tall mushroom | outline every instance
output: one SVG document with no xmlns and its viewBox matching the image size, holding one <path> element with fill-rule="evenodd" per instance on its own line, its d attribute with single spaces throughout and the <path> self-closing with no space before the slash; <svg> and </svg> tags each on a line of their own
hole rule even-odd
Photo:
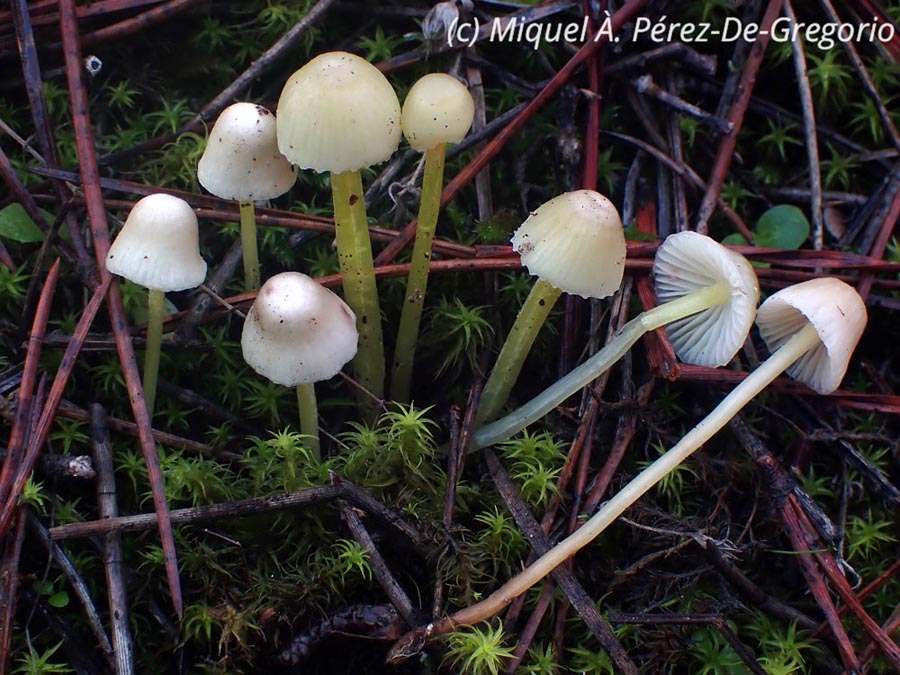
<svg viewBox="0 0 900 675">
<path fill-rule="evenodd" d="M 412 148 L 425 153 L 425 163 L 416 234 L 395 346 L 391 379 L 391 391 L 394 401 L 405 401 L 409 399 L 412 373 L 418 334 L 425 298 L 433 242 L 439 211 L 443 179 L 446 144 L 460 142 L 469 130 L 474 117 L 474 101 L 466 86 L 450 75 L 442 73 L 430 73 L 417 80 L 410 89 L 404 102 L 401 115 L 403 133 Z"/>
<path fill-rule="evenodd" d="M 260 275 L 254 207 L 254 201 L 273 199 L 287 192 L 295 182 L 296 170 L 278 149 L 276 139 L 276 126 L 274 114 L 265 107 L 247 102 L 239 102 L 229 106 L 222 111 L 212 129 L 205 150 L 198 164 L 198 181 L 208 191 L 219 198 L 239 201 L 240 211 L 240 230 L 246 290 L 257 290 L 260 284 Z"/>
<path fill-rule="evenodd" d="M 317 56 L 291 76 L 282 91 L 277 108 L 277 133 L 279 149 L 293 164 L 320 172 L 330 172 L 334 204 L 335 232 L 345 300 L 356 314 L 359 333 L 359 351 L 354 362 L 354 370 L 362 386 L 378 398 L 383 394 L 385 367 L 380 313 L 360 169 L 385 161 L 394 153 L 400 141 L 400 106 L 396 94 L 384 75 L 364 59 L 345 52 L 331 52 Z"/>
<path fill-rule="evenodd" d="M 143 198 L 135 204 L 108 252 L 106 263 L 108 271 L 148 288 L 148 308 L 147 331 L 143 379 L 144 396 L 149 415 L 153 416 L 160 355 L 165 292 L 185 290 L 199 286 L 206 277 L 207 266 L 199 252 L 199 230 L 196 216 L 188 203 L 173 195 L 158 193 Z"/>
<path fill-rule="evenodd" d="M 752 326 L 759 294 L 758 283 L 752 267 L 742 256 L 727 249 L 710 238 L 695 232 L 681 232 L 670 236 L 659 246 L 653 267 L 658 295 L 663 304 L 644 312 L 626 324 L 602 349 L 526 404 L 500 419 L 485 425 L 474 433 L 470 445 L 472 449 L 484 447 L 508 438 L 543 416 L 612 366 L 647 332 L 665 326 L 671 326 L 673 345 L 678 356 L 688 363 L 715 367 L 723 365 L 731 359 L 743 343 Z"/>
<path fill-rule="evenodd" d="M 476 418 L 478 424 L 493 420 L 506 402 L 539 330 L 562 292 L 595 298 L 606 298 L 619 288 L 623 276 L 626 248 L 622 223 L 616 208 L 605 196 L 590 190 L 580 190 L 560 195 L 543 204 L 530 215 L 514 233 L 512 239 L 513 249 L 520 254 L 522 263 L 537 279 L 517 316 L 484 387 Z"/>
<path fill-rule="evenodd" d="M 827 394 L 837 388 L 847 369 L 850 357 L 865 328 L 867 313 L 862 299 L 852 287 L 835 278 L 818 278 L 783 289 L 767 299 L 759 309 L 757 321 L 761 334 L 772 355 L 727 395 L 716 408 L 667 452 L 644 470 L 607 502 L 588 521 L 484 600 L 462 610 L 442 623 L 449 621 L 451 625 L 476 623 L 491 616 L 589 543 L 641 496 L 706 442 L 749 402 L 780 374 L 785 371 L 821 394 Z"/>
<path fill-rule="evenodd" d="M 272 277 L 263 284 L 245 320 L 241 341 L 244 359 L 254 370 L 277 384 L 296 387 L 302 433 L 308 436 L 314 452 L 319 454 L 318 417 L 314 383 L 332 378 L 356 354 L 358 337 L 355 314 L 338 296 L 306 275 L 295 272 L 285 272 Z"/>
</svg>

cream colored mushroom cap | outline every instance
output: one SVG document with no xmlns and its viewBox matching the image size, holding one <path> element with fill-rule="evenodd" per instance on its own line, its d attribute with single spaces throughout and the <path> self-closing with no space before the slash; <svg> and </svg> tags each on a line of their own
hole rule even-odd
<svg viewBox="0 0 900 675">
<path fill-rule="evenodd" d="M 530 215 L 514 233 L 511 240 L 513 249 L 521 256 L 522 264 L 534 275 L 562 291 L 588 298 L 605 298 L 619 289 L 623 275 L 626 250 L 623 226 L 617 210 L 610 200 L 598 193 L 590 190 L 580 190 L 560 195 L 543 204 Z"/>
<path fill-rule="evenodd" d="M 286 272 L 272 277 L 263 284 L 245 320 L 241 341 L 244 359 L 250 367 L 273 382 L 286 386 L 314 383 L 332 378 L 356 354 L 358 341 L 355 314 L 338 296 L 306 275 L 295 272 Z"/>
<path fill-rule="evenodd" d="M 206 278 L 207 264 L 199 254 L 199 231 L 197 219 L 190 205 L 182 199 L 169 194 L 157 193 L 144 197 L 135 204 L 108 252 L 106 266 L 109 272 L 123 277 L 152 290 L 179 291 L 199 286 Z"/>
<path fill-rule="evenodd" d="M 277 148 L 275 115 L 265 107 L 246 102 L 238 102 L 222 111 L 212 129 L 204 152 L 198 164 L 198 180 L 203 187 L 215 196 L 225 199 L 244 201 L 273 199 L 287 192 L 293 186 L 296 176 L 296 169 Z"/>
<path fill-rule="evenodd" d="M 276 122 L 279 149 L 293 164 L 320 172 L 338 173 L 358 170 L 387 160 L 397 148 L 401 137 L 399 101 L 391 85 L 382 73 L 365 59 L 345 52 L 329 52 L 314 58 L 289 78 L 278 101 Z"/>
<path fill-rule="evenodd" d="M 760 307 L 756 321 L 762 337 L 771 351 L 775 351 L 808 323 L 813 324 L 821 343 L 814 349 L 808 352 L 787 369 L 788 374 L 823 395 L 837 390 L 847 370 L 850 358 L 865 328 L 867 313 L 864 302 L 854 288 L 835 278 L 826 277 L 814 279 L 785 288 L 770 296 Z"/>
<path fill-rule="evenodd" d="M 678 357 L 686 363 L 714 367 L 722 366 L 729 362 L 744 343 L 755 318 L 759 294 L 758 280 L 750 263 L 742 256 L 726 248 L 705 235 L 690 231 L 669 235 L 659 247 L 653 265 L 657 298 L 660 303 L 666 303 L 715 284 L 727 284 L 731 289 L 730 300 L 666 325 L 666 330 Z"/>
<path fill-rule="evenodd" d="M 430 73 L 417 80 L 410 89 L 403 104 L 401 117 L 403 134 L 413 149 L 423 152 L 443 143 L 456 143 L 462 140 L 468 132 L 472 124 L 474 116 L 474 101 L 466 86 L 455 78 L 445 73 Z"/>
</svg>

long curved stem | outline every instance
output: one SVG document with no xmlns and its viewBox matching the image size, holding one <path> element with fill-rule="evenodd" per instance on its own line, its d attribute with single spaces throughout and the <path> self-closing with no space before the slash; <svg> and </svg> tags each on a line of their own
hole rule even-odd
<svg viewBox="0 0 900 675">
<path fill-rule="evenodd" d="M 361 386 L 379 399 L 383 396 L 385 367 L 380 309 L 375 279 L 372 251 L 365 209 L 361 176 L 358 170 L 331 174 L 335 219 L 335 235 L 345 300 L 356 315 L 359 335 L 359 348 L 352 366 Z"/>
<path fill-rule="evenodd" d="M 446 143 L 426 151 L 417 227 L 410 268 L 398 330 L 394 354 L 391 379 L 391 393 L 394 401 L 407 402 L 410 396 L 412 374 L 420 323 L 423 310 L 434 238 L 440 206 L 440 198 L 443 182 Z"/>
<path fill-rule="evenodd" d="M 240 232 L 245 283 L 245 291 L 251 291 L 258 290 L 260 286 L 260 273 L 254 203 L 250 201 L 240 201 Z"/>
<path fill-rule="evenodd" d="M 454 624 L 474 624 L 492 616 L 514 599 L 526 591 L 595 538 L 632 504 L 706 442 L 772 381 L 805 353 L 820 343 L 817 331 L 811 324 L 807 324 L 728 394 L 718 406 L 671 449 L 645 469 L 611 499 L 582 526 L 485 599 L 456 613 L 449 620 Z"/>
<path fill-rule="evenodd" d="M 476 416 L 476 425 L 495 419 L 507 401 L 527 356 L 541 327 L 561 294 L 560 291 L 547 282 L 539 279 L 534 285 L 520 310 L 484 387 Z"/>
<path fill-rule="evenodd" d="M 164 291 L 150 289 L 148 295 L 148 310 L 143 379 L 142 383 L 145 401 L 149 416 L 152 420 L 154 410 L 161 350 L 162 329 L 165 301 Z"/>
<path fill-rule="evenodd" d="M 321 459 L 318 423 L 318 418 L 317 403 L 314 384 L 300 384 L 296 385 L 296 389 L 299 413 L 301 433 L 308 437 L 308 442 L 311 449 L 317 459 Z"/>
<path fill-rule="evenodd" d="M 717 284 L 696 291 L 642 313 L 624 326 L 602 349 L 530 401 L 508 415 L 477 430 L 473 435 L 470 445 L 471 450 L 485 447 L 509 438 L 542 417 L 611 367 L 646 333 L 679 319 L 728 301 L 731 292 L 730 287 L 724 284 Z"/>
</svg>

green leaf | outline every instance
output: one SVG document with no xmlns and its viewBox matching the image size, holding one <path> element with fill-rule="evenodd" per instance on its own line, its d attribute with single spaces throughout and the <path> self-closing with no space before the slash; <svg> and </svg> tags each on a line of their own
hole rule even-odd
<svg viewBox="0 0 900 675">
<path fill-rule="evenodd" d="M 762 215 L 757 223 L 754 233 L 755 242 L 757 246 L 793 250 L 798 249 L 808 237 L 810 232 L 810 225 L 803 211 L 794 205 L 779 205 L 771 208 Z"/>
<path fill-rule="evenodd" d="M 43 241 L 44 235 L 19 203 L 12 203 L 0 210 L 0 237 L 20 243 L 34 243 Z"/>
<path fill-rule="evenodd" d="M 732 233 L 723 238 L 721 242 L 723 245 L 730 246 L 746 246 L 750 244 L 743 235 L 739 233 Z"/>
<path fill-rule="evenodd" d="M 49 597 L 47 601 L 52 607 L 57 608 L 62 608 L 67 606 L 69 602 L 69 597 L 66 591 L 61 591 Z"/>
</svg>

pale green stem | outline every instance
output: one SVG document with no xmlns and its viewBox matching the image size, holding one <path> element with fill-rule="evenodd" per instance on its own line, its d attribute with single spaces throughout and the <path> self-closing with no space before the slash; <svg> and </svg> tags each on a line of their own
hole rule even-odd
<svg viewBox="0 0 900 675">
<path fill-rule="evenodd" d="M 599 351 L 530 401 L 503 418 L 482 427 L 473 434 L 469 449 L 483 448 L 511 437 L 545 415 L 614 365 L 644 334 L 674 321 L 726 302 L 730 299 L 731 289 L 727 284 L 716 284 L 696 291 L 642 313 L 626 325 Z"/>
<path fill-rule="evenodd" d="M 149 417 L 152 419 L 154 410 L 161 350 L 162 329 L 165 303 L 165 295 L 163 291 L 150 289 L 148 295 L 148 308 L 143 379 L 142 383 L 145 401 Z"/>
<path fill-rule="evenodd" d="M 308 443 L 317 460 L 321 458 L 318 425 L 318 417 L 317 404 L 314 384 L 300 384 L 296 385 L 296 389 L 299 413 L 301 433 L 308 437 Z"/>
<path fill-rule="evenodd" d="M 250 201 L 240 201 L 240 231 L 245 282 L 245 291 L 251 291 L 258 290 L 260 286 L 260 273 L 254 203 Z"/>
<path fill-rule="evenodd" d="M 456 624 L 475 624 L 493 615 L 512 600 L 526 591 L 599 535 L 632 504 L 700 447 L 725 425 L 754 397 L 800 357 L 820 343 L 816 329 L 809 323 L 804 328 L 779 348 L 770 358 L 751 373 L 704 419 L 699 423 L 671 449 L 645 469 L 611 499 L 603 504 L 600 510 L 573 533 L 564 539 L 524 570 L 482 601 L 460 611 L 450 619 Z"/>
<path fill-rule="evenodd" d="M 359 348 L 353 363 L 353 369 L 360 385 L 377 398 L 383 397 L 385 368 L 380 309 L 375 279 L 373 258 L 364 202 L 361 176 L 358 170 L 331 174 L 335 219 L 335 235 L 345 300 L 356 315 L 359 335 Z M 367 399 L 367 407 L 374 412 L 374 403 Z"/>
<path fill-rule="evenodd" d="M 483 389 L 476 417 L 476 426 L 496 418 L 507 401 L 535 339 L 561 292 L 547 282 L 539 279 L 534 285 L 520 310 Z"/>
<path fill-rule="evenodd" d="M 446 144 L 442 144 L 425 152 L 425 163 L 416 234 L 410 268 L 398 330 L 391 377 L 391 392 L 393 400 L 403 402 L 409 401 L 413 367 L 431 260 L 432 248 L 440 206 L 440 198 L 442 190 Z"/>
</svg>

